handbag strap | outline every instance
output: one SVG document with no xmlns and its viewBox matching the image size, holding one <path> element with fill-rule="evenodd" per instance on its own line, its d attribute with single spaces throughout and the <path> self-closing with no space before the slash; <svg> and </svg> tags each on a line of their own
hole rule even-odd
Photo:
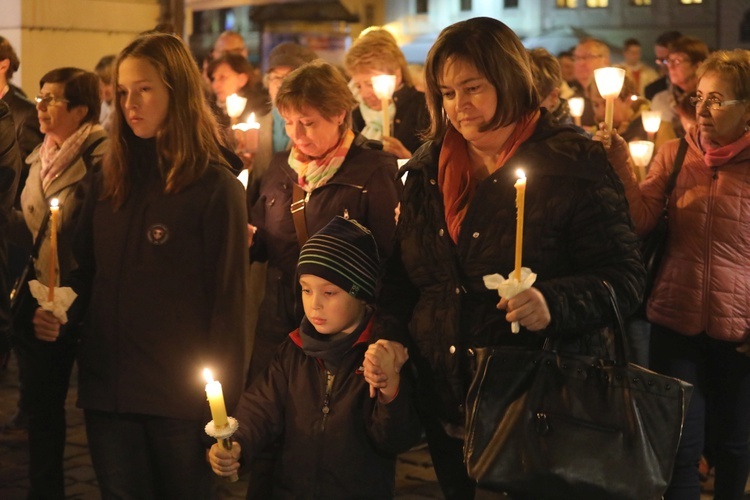
<svg viewBox="0 0 750 500">
<path fill-rule="evenodd" d="M 616 294 L 612 285 L 607 281 L 603 279 L 603 285 L 607 288 L 610 302 L 614 316 L 614 328 L 615 362 L 616 366 L 628 366 L 627 352 L 625 346 L 625 328 L 623 318 L 618 303 Z"/>
<path fill-rule="evenodd" d="M 37 258 L 41 244 L 44 239 L 47 227 L 49 223 L 51 212 L 52 211 L 48 210 L 45 215 L 41 223 L 39 230 L 35 239 L 34 244 L 30 253 L 29 265 L 33 265 L 33 261 Z"/>
<path fill-rule="evenodd" d="M 300 249 L 309 238 L 305 216 L 306 201 L 307 193 L 295 182 L 293 185 L 293 201 L 290 208 L 292 215 L 298 242 Z"/>
<path fill-rule="evenodd" d="M 611 284 L 604 279 L 602 282 L 608 292 L 610 304 L 613 312 L 614 320 L 613 330 L 615 354 L 614 359 L 615 366 L 622 366 L 627 367 L 629 362 L 625 345 L 625 330 L 624 321 L 618 303 L 615 291 Z M 556 351 L 559 343 L 548 335 L 543 345 L 543 350 Z"/>
<path fill-rule="evenodd" d="M 665 188 L 665 198 L 669 198 L 676 184 L 676 180 L 684 160 L 688 146 L 686 139 L 684 137 L 680 139 L 680 143 L 675 157 L 672 169 Z"/>
</svg>

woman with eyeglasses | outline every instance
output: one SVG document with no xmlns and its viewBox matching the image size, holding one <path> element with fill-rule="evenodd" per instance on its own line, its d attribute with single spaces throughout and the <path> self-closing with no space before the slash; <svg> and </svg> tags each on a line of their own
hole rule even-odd
<svg viewBox="0 0 750 500">
<path fill-rule="evenodd" d="M 742 499 L 750 468 L 750 226 L 750 127 L 750 51 L 739 49 L 712 53 L 699 69 L 696 94 L 692 101 L 695 106 L 696 124 L 686 136 L 687 150 L 669 201 L 669 229 L 667 245 L 652 292 L 647 302 L 647 315 L 651 325 L 651 369 L 688 381 L 695 387 L 688 409 L 671 484 L 664 499 L 698 499 L 700 494 L 698 464 L 708 435 L 715 472 L 715 499 Z M 672 141 L 662 146 L 652 163 L 646 179 L 638 185 L 629 165 L 627 144 L 615 133 L 607 155 L 624 183 L 632 217 L 639 235 L 647 234 L 655 225 L 665 203 L 665 186 L 675 161 L 680 141 Z"/>
<path fill-rule="evenodd" d="M 700 65 L 708 55 L 708 47 L 702 40 L 692 37 L 683 36 L 670 44 L 668 56 L 663 62 L 667 69 L 669 76 L 669 85 L 667 89 L 658 93 L 653 97 L 651 109 L 661 111 L 662 115 L 662 122 L 671 123 L 677 137 L 683 137 L 686 132 L 682 127 L 677 110 L 679 104 L 686 96 L 695 91 L 698 80 L 697 71 Z"/>
<path fill-rule="evenodd" d="M 78 265 L 73 256 L 73 235 L 82 202 L 79 185 L 89 171 L 96 169 L 108 146 L 106 133 L 99 123 L 100 105 L 98 76 L 94 73 L 71 67 L 64 67 L 47 72 L 40 80 L 40 91 L 35 100 L 43 141 L 25 160 L 31 166 L 20 199 L 26 238 L 42 238 L 33 270 L 41 284 L 60 285 Z M 63 336 L 55 338 L 35 334 L 31 310 L 24 319 L 16 318 L 15 333 L 23 396 L 29 415 L 28 437 L 30 457 L 29 466 L 30 498 L 64 498 L 63 461 L 66 428 L 65 403 L 79 335 L 77 325 L 69 324 Z M 51 199 L 58 199 L 60 208 L 57 224 L 57 265 L 54 275 L 50 275 L 50 249 L 49 225 L 41 227 L 49 212 Z"/>
</svg>

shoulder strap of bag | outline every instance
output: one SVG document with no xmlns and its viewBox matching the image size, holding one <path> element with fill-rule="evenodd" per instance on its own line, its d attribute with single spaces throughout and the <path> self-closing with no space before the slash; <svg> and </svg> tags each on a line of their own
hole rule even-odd
<svg viewBox="0 0 750 500">
<path fill-rule="evenodd" d="M 86 149 L 81 155 L 85 165 L 88 171 L 92 167 L 91 160 L 92 155 L 95 150 L 106 138 L 106 133 L 93 141 Z"/>
<path fill-rule="evenodd" d="M 33 261 L 37 258 L 41 244 L 46 236 L 46 231 L 49 221 L 51 212 L 48 210 L 45 215 L 40 226 L 39 230 L 34 242 L 30 255 L 30 259 L 29 261 L 30 265 L 33 265 Z"/>
<path fill-rule="evenodd" d="M 665 190 L 665 194 L 667 198 L 671 195 L 676 183 L 676 180 L 684 160 L 688 147 L 688 143 L 684 137 L 680 141 L 671 172 Z"/>
<path fill-rule="evenodd" d="M 629 362 L 625 345 L 625 329 L 623 317 L 620 310 L 616 294 L 612 285 L 606 280 L 602 280 L 602 283 L 607 290 L 610 305 L 612 310 L 613 318 L 612 330 L 614 343 L 614 363 L 618 366 L 628 366 Z M 546 336 L 543 346 L 543 350 L 554 351 L 558 351 L 560 339 Z"/>
<path fill-rule="evenodd" d="M 309 237 L 305 217 L 306 199 L 307 193 L 295 182 L 293 185 L 293 201 L 290 208 L 293 218 L 296 233 L 300 250 Z"/>
<path fill-rule="evenodd" d="M 15 281 L 13 288 L 10 293 L 11 306 L 14 310 L 19 290 L 28 279 L 30 271 L 33 267 L 36 259 L 38 255 L 41 244 L 44 238 L 49 221 L 51 212 L 48 210 L 45 215 L 40 226 L 39 231 L 36 237 L 32 248 L 22 271 Z"/>
</svg>

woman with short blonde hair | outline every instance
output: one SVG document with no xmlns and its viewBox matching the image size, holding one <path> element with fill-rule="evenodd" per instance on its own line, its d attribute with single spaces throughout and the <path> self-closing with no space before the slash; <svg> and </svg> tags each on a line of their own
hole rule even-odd
<svg viewBox="0 0 750 500">
<path fill-rule="evenodd" d="M 345 68 L 351 76 L 351 83 L 356 91 L 360 103 L 353 113 L 354 129 L 370 139 L 382 141 L 384 149 L 400 158 L 410 158 L 412 154 L 422 143 L 421 135 L 430 124 L 423 93 L 415 89 L 412 76 L 406 60 L 393 35 L 383 28 L 372 28 L 364 32 L 352 45 L 345 57 Z M 389 134 L 383 138 L 383 118 L 382 103 L 373 90 L 372 77 L 379 75 L 394 75 L 396 79 L 395 91 L 388 108 L 389 124 Z"/>
</svg>

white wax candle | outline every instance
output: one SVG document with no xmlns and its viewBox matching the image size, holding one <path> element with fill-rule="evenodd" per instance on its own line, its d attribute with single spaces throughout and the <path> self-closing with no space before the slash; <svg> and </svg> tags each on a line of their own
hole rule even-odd
<svg viewBox="0 0 750 500">
<path fill-rule="evenodd" d="M 204 371 L 204 376 L 206 379 L 207 383 L 205 388 L 214 424 L 217 429 L 225 427 L 228 425 L 227 415 L 221 384 L 212 377 L 210 370 L 207 367 Z"/>
<path fill-rule="evenodd" d="M 519 282 L 521 279 L 522 256 L 523 238 L 523 231 L 525 202 L 526 180 L 525 173 L 520 168 L 516 172 L 519 178 L 514 185 L 516 192 L 517 221 L 516 234 L 515 257 L 515 267 L 514 269 L 515 277 Z"/>
<path fill-rule="evenodd" d="M 57 198 L 53 198 L 50 203 L 50 218 L 49 222 L 50 238 L 50 258 L 49 265 L 48 288 L 48 301 L 51 302 L 54 300 L 54 289 L 57 281 L 56 277 L 57 259 L 57 232 L 59 209 L 59 201 Z"/>
</svg>

